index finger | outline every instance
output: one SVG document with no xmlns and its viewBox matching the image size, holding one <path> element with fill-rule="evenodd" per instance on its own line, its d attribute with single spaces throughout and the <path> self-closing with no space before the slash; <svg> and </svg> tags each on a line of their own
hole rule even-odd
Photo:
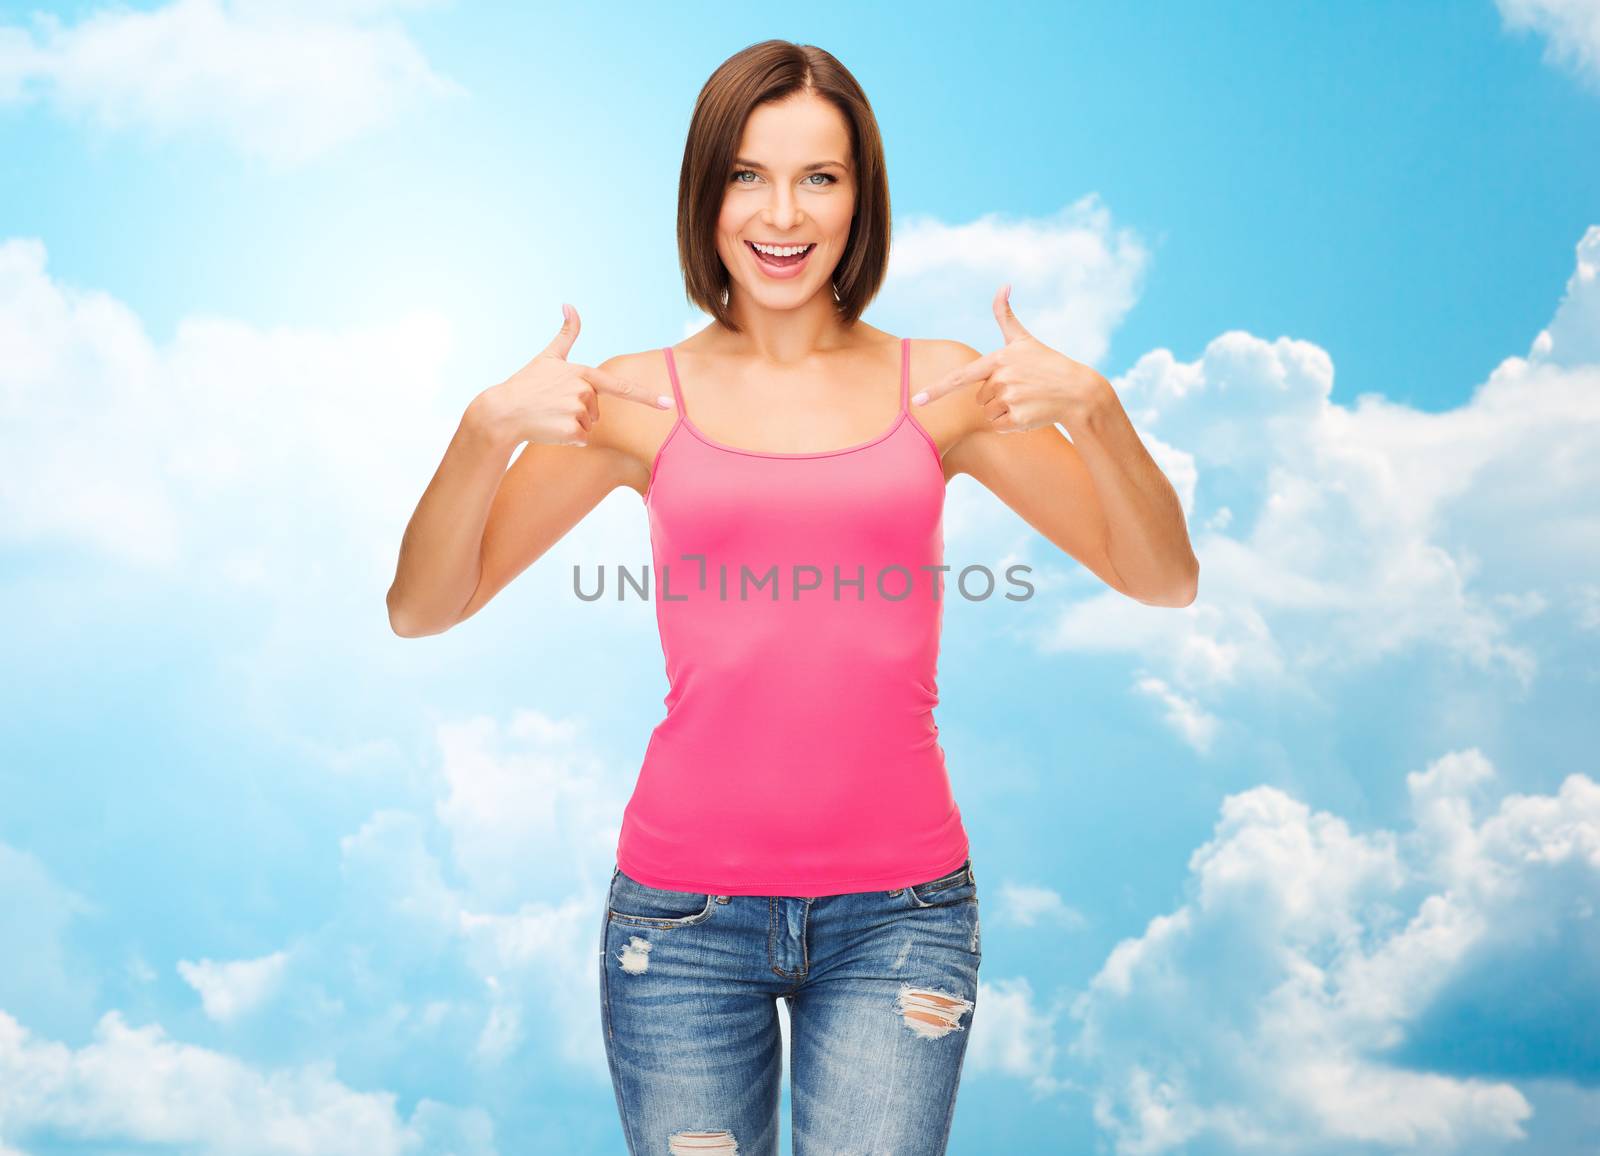
<svg viewBox="0 0 1600 1156">
<path fill-rule="evenodd" d="M 601 368 L 580 365 L 575 367 L 578 375 L 595 387 L 597 391 L 602 392 L 654 408 L 671 408 L 673 400 L 669 395 L 660 394 L 652 395 L 642 386 L 634 380 L 617 375 Z"/>
<path fill-rule="evenodd" d="M 925 404 L 970 384 L 985 380 L 997 369 L 997 359 L 1002 350 L 998 349 L 981 356 L 952 371 L 917 395 L 922 399 L 918 404 Z"/>
</svg>

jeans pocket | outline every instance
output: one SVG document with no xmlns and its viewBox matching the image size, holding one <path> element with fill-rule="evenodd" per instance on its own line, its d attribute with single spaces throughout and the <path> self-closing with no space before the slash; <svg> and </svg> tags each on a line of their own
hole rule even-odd
<svg viewBox="0 0 1600 1156">
<path fill-rule="evenodd" d="M 608 921 L 667 929 L 697 924 L 709 918 L 715 910 L 717 896 L 713 894 L 678 891 L 651 887 L 634 880 L 618 869 L 614 875 L 608 899 Z"/>
<path fill-rule="evenodd" d="M 977 891 L 970 858 L 956 870 L 934 879 L 907 887 L 906 893 L 912 903 L 919 907 L 942 906 L 976 900 Z"/>
</svg>

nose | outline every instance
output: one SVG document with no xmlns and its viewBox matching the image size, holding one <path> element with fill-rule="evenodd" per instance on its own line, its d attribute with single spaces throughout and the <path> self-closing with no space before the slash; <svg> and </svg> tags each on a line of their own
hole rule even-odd
<svg viewBox="0 0 1600 1156">
<path fill-rule="evenodd" d="M 799 209 L 792 190 L 780 186 L 776 189 L 764 215 L 768 224 L 775 230 L 784 231 L 791 229 L 802 221 L 803 217 Z"/>
</svg>

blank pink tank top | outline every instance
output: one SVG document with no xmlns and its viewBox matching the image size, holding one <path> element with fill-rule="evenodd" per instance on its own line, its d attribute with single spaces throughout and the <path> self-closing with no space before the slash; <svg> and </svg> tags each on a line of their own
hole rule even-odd
<svg viewBox="0 0 1600 1156">
<path fill-rule="evenodd" d="M 665 717 L 652 731 L 635 789 L 625 809 L 617 851 L 619 868 L 648 887 L 731 895 L 815 896 L 902 887 L 953 871 L 968 857 L 968 839 L 951 791 L 933 714 L 943 601 L 943 471 L 937 446 L 908 410 L 910 339 L 901 339 L 900 412 L 888 430 L 866 442 L 833 451 L 780 453 L 738 449 L 708 439 L 686 412 L 671 348 L 664 349 L 678 417 L 657 454 L 645 498 L 651 536 L 656 613 L 669 683 Z"/>
</svg>

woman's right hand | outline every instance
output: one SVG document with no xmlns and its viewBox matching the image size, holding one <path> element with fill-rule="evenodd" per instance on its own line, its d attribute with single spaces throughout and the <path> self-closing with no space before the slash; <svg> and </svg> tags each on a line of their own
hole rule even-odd
<svg viewBox="0 0 1600 1156">
<path fill-rule="evenodd" d="M 482 392 L 473 403 L 498 435 L 514 445 L 523 442 L 587 446 L 591 429 L 600 417 L 596 391 L 657 408 L 670 408 L 673 400 L 666 395 L 648 396 L 638 383 L 598 368 L 566 360 L 582 326 L 575 307 L 563 304 L 564 323 L 546 348 L 506 380 Z"/>
</svg>

